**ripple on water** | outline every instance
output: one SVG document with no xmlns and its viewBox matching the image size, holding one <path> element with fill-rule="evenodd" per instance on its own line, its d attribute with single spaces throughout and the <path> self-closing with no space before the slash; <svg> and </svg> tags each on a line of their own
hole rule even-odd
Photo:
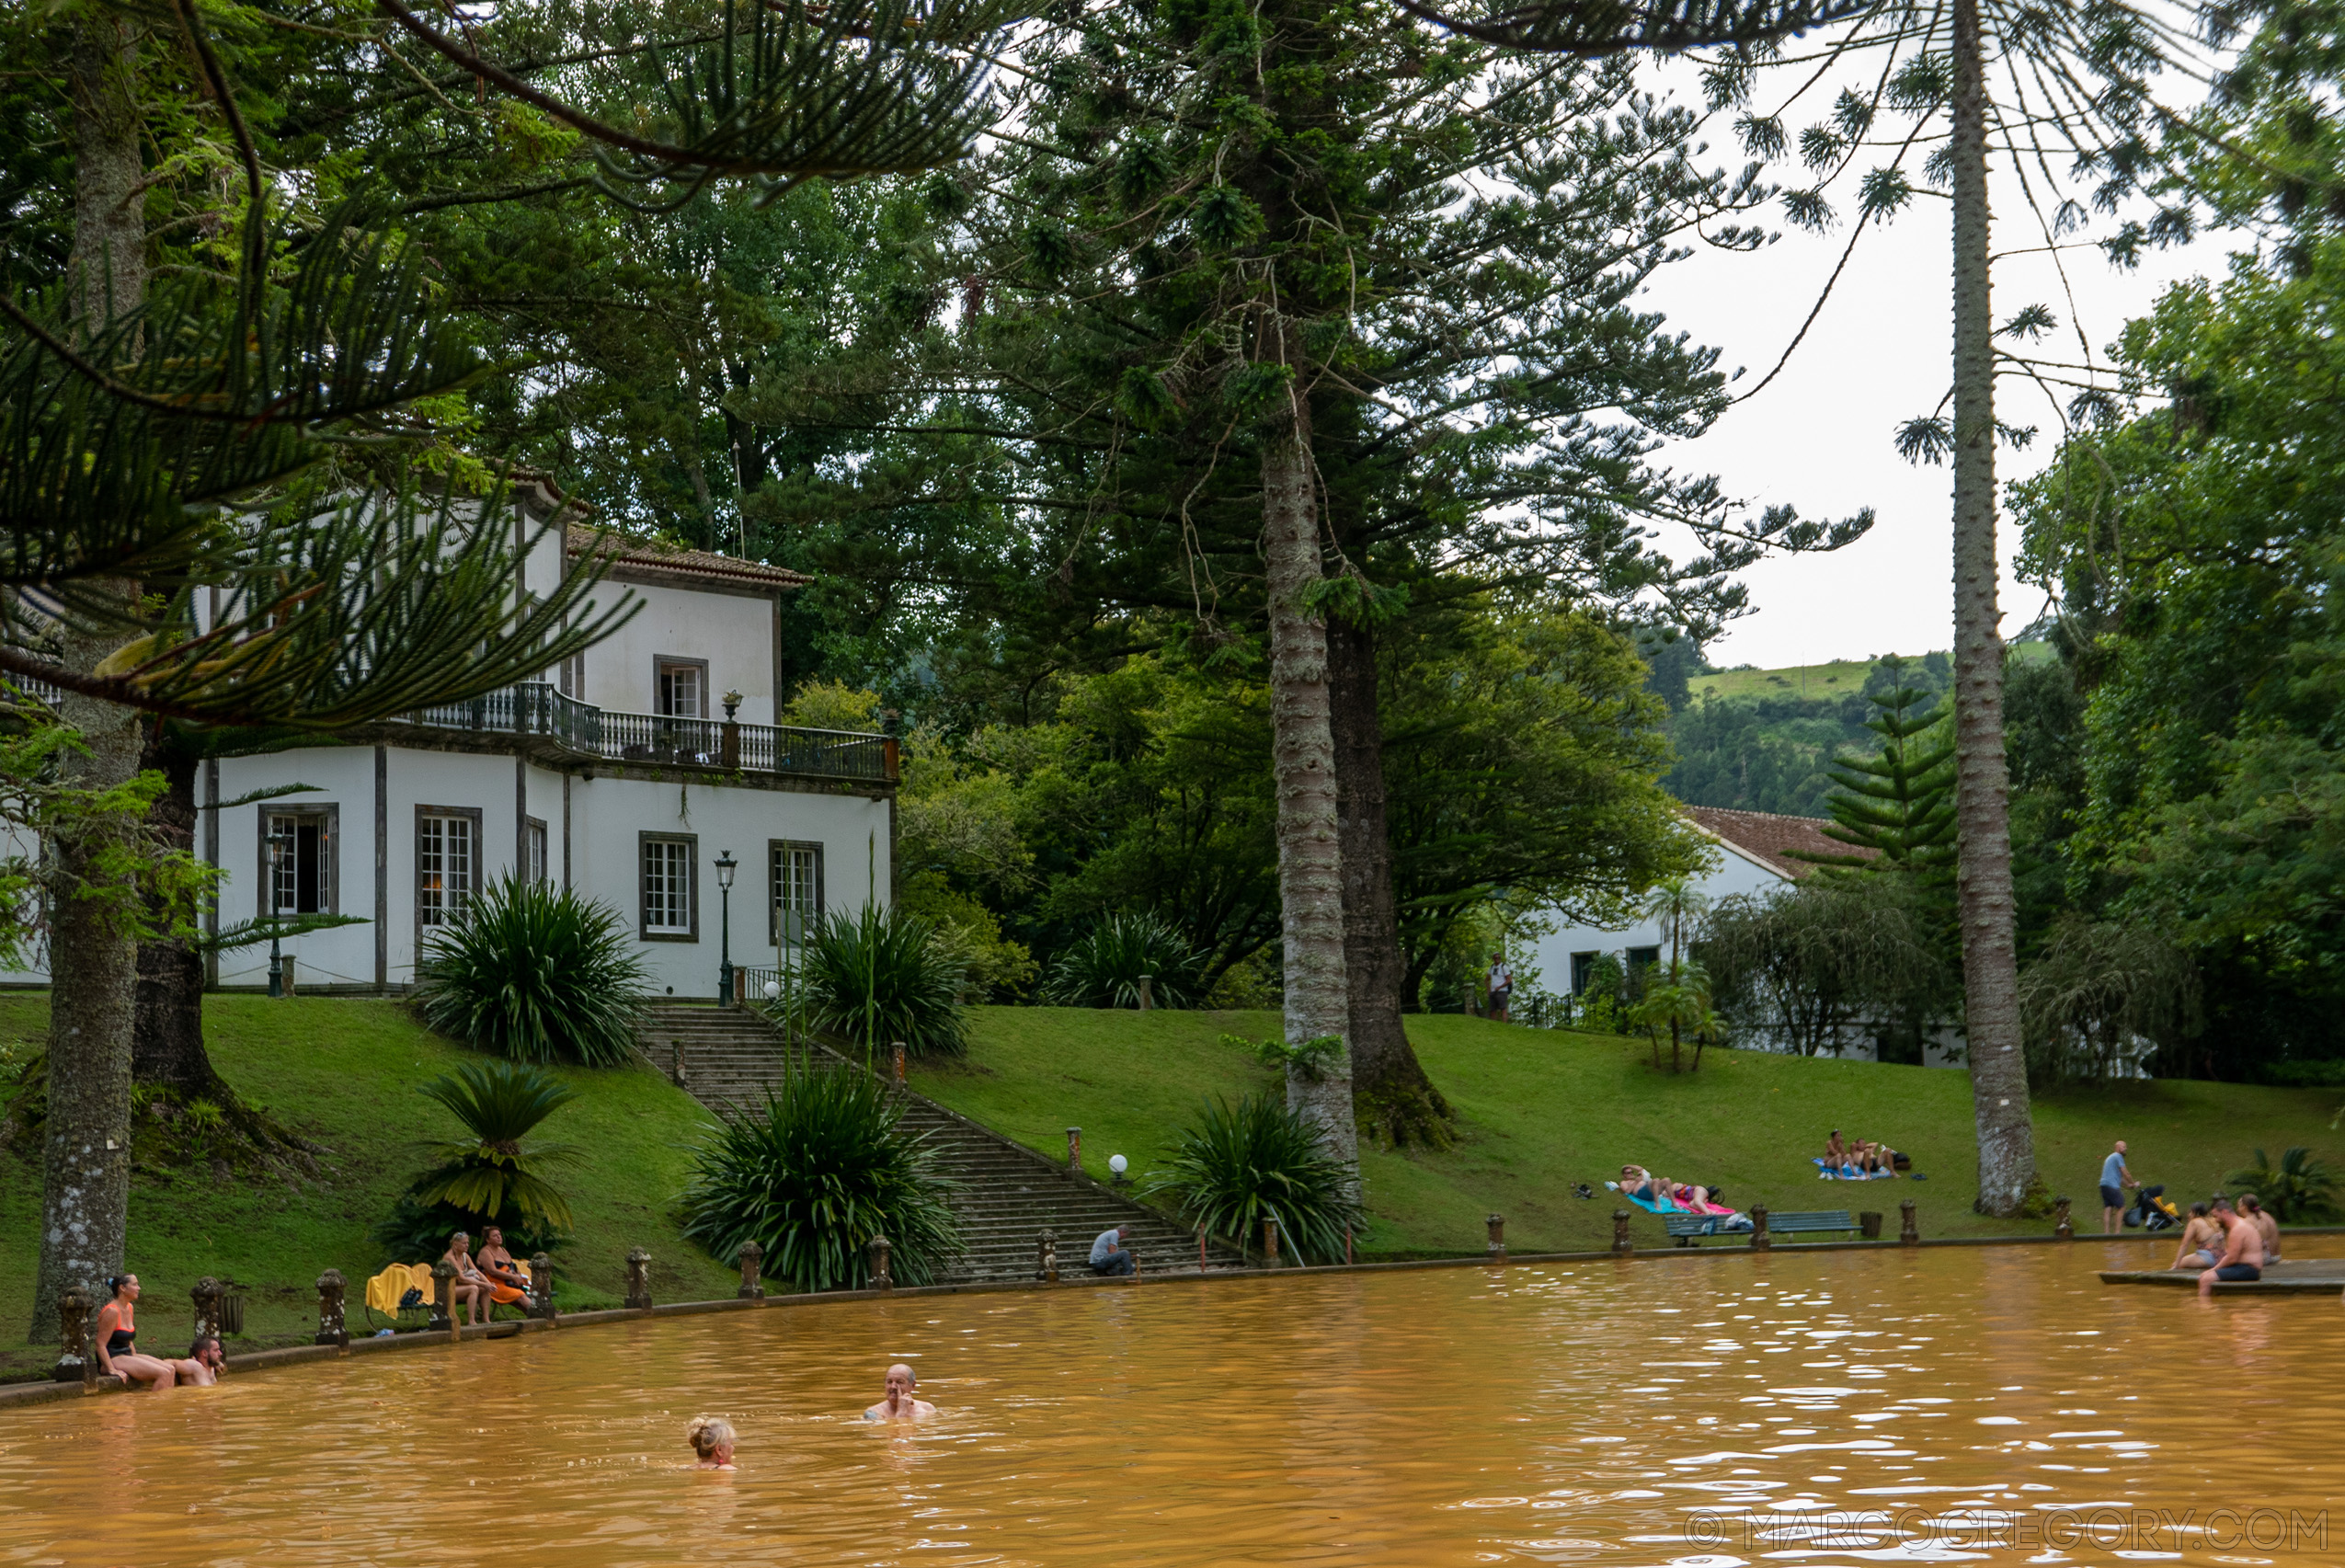
<svg viewBox="0 0 2345 1568">
<path fill-rule="evenodd" d="M 1656 1267 L 1518 1265 L 1498 1282 L 1480 1270 L 809 1307 L 717 1319 L 675 1319 L 346 1361 L 233 1380 L 217 1390 L 89 1401 L 0 1415 L 0 1564 L 379 1565 L 511 1551 L 579 1568 L 709 1562 L 1041 1565 L 1557 1562 L 1674 1568 L 1955 1562 L 2065 1564 L 2174 1559 L 2243 1568 L 2334 1561 L 2310 1523 L 2344 1487 L 2335 1304 L 2308 1299 L 2200 1304 L 2185 1294 L 2099 1288 L 2097 1247 L 1729 1257 Z M 944 1416 L 916 1430 L 854 1420 L 893 1359 L 911 1360 Z M 699 1412 L 726 1414 L 743 1433 L 738 1474 L 690 1470 L 682 1424 Z M 2137 1353 L 2141 1345 L 2190 1345 L 2197 1378 L 2162 1375 Z M 2158 1459 L 2221 1443 L 2221 1467 L 2179 1471 Z M 1802 1364 L 1783 1351 L 1828 1345 L 1836 1361 Z M 2168 1513 L 2145 1534 L 2139 1509 Z"/>
</svg>

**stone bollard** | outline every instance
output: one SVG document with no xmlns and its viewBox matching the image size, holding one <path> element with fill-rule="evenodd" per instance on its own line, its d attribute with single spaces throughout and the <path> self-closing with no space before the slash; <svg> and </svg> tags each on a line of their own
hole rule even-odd
<svg viewBox="0 0 2345 1568">
<path fill-rule="evenodd" d="M 1347 1223 L 1344 1230 L 1344 1263 L 1348 1267 L 1355 1263 L 1353 1232 L 1351 1226 Z"/>
<path fill-rule="evenodd" d="M 1901 1200 L 1901 1226 L 1900 1242 L 1905 1244 L 1916 1244 L 1920 1239 L 1916 1223 L 1915 1199 Z"/>
<path fill-rule="evenodd" d="M 882 1291 L 893 1291 L 893 1283 L 890 1261 L 892 1245 L 884 1234 L 875 1234 L 868 1242 L 871 1274 L 871 1288 Z"/>
<path fill-rule="evenodd" d="M 1070 1174 L 1079 1174 L 1081 1171 L 1081 1130 L 1080 1127 L 1070 1127 L 1066 1128 L 1068 1147 L 1068 1170 Z"/>
<path fill-rule="evenodd" d="M 555 1303 L 555 1282 L 553 1263 L 547 1253 L 541 1252 L 531 1258 L 532 1299 L 529 1310 L 530 1315 L 550 1323 L 557 1322 L 557 1310 Z"/>
<path fill-rule="evenodd" d="M 670 1063 L 669 1077 L 672 1085 L 681 1089 L 684 1087 L 683 1058 L 681 1040 L 670 1040 Z"/>
<path fill-rule="evenodd" d="M 431 1271 L 435 1281 L 435 1287 L 428 1332 L 445 1332 L 453 1337 L 457 1334 L 459 1326 L 455 1316 L 453 1288 L 456 1273 L 455 1266 L 443 1257 L 434 1265 Z"/>
<path fill-rule="evenodd" d="M 623 1304 L 628 1309 L 646 1311 L 653 1306 L 648 1274 L 651 1253 L 639 1247 L 630 1249 L 625 1257 L 626 1272 L 626 1293 Z"/>
<path fill-rule="evenodd" d="M 1872 1241 L 1880 1240 L 1884 1215 L 1878 1211 L 1860 1211 L 1857 1217 L 1859 1222 L 1859 1234 L 1862 1240 Z"/>
<path fill-rule="evenodd" d="M 1508 1252 L 1504 1238 L 1504 1219 L 1503 1214 L 1492 1213 L 1485 1217 L 1488 1234 L 1487 1253 L 1492 1262 L 1504 1262 Z M 1347 1230 L 1347 1263 L 1349 1262 Z"/>
<path fill-rule="evenodd" d="M 1630 1234 L 1630 1215 L 1629 1210 L 1617 1208 L 1613 1216 L 1614 1234 L 1611 1250 L 1617 1253 L 1626 1254 L 1633 1252 L 1633 1245 Z"/>
<path fill-rule="evenodd" d="M 1152 976 L 1143 975 L 1138 978 L 1138 1010 L 1144 1013 L 1153 1010 L 1152 987 Z"/>
<path fill-rule="evenodd" d="M 737 1291 L 737 1298 L 744 1299 L 763 1299 L 765 1293 L 761 1281 L 762 1249 L 760 1243 L 751 1239 L 743 1242 L 739 1248 L 738 1259 L 740 1272 L 740 1284 Z"/>
<path fill-rule="evenodd" d="M 1280 1265 L 1278 1225 L 1275 1219 L 1264 1219 L 1262 1222 L 1264 1248 L 1266 1267 L 1275 1269 Z"/>
<path fill-rule="evenodd" d="M 347 1347 L 349 1341 L 346 1321 L 346 1281 L 338 1270 L 328 1267 L 317 1279 L 319 1323 L 315 1345 Z"/>
<path fill-rule="evenodd" d="M 1769 1212 L 1764 1204 L 1755 1204 L 1749 1212 L 1753 1222 L 1751 1244 L 1755 1250 L 1771 1250 L 1772 1242 L 1769 1227 Z"/>
<path fill-rule="evenodd" d="M 1207 1235 L 1206 1230 L 1200 1226 L 1197 1231 L 1198 1265 L 1200 1274 L 1206 1273 L 1208 1265 Z"/>
<path fill-rule="evenodd" d="M 1059 1277 L 1058 1263 L 1057 1243 L 1058 1239 L 1054 1231 L 1047 1229 L 1039 1233 L 1037 1240 L 1037 1267 L 1035 1276 L 1038 1281 L 1054 1284 Z"/>
<path fill-rule="evenodd" d="M 205 1275 L 190 1290 L 193 1310 L 193 1336 L 220 1338 L 223 1334 L 222 1302 L 225 1289 L 216 1278 Z"/>
<path fill-rule="evenodd" d="M 893 1048 L 893 1081 L 895 1088 L 903 1089 L 907 1084 L 907 1047 L 904 1042 L 896 1042 Z"/>
<path fill-rule="evenodd" d="M 78 1288 L 70 1288 L 59 1297 L 60 1355 L 51 1370 L 52 1380 L 59 1383 L 81 1382 L 86 1390 L 98 1375 L 98 1364 L 90 1335 L 95 1313 L 91 1296 Z"/>
<path fill-rule="evenodd" d="M 2075 1235 L 2071 1214 L 2071 1200 L 2065 1196 L 2057 1196 L 2054 1200 L 2056 1212 L 2055 1237 L 2062 1240 L 2073 1240 Z"/>
</svg>

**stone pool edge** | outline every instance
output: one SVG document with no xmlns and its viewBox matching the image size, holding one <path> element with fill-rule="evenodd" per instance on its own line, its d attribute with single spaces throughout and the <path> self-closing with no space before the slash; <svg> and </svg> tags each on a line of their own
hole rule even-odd
<svg viewBox="0 0 2345 1568">
<path fill-rule="evenodd" d="M 1136 1278 L 1068 1277 L 1055 1282 L 1019 1280 L 847 1291 L 776 1294 L 756 1299 L 726 1299 L 566 1313 L 555 1320 L 532 1319 L 464 1327 L 452 1333 L 416 1332 L 387 1338 L 352 1338 L 348 1345 L 297 1345 L 242 1353 L 225 1358 L 226 1369 L 240 1373 L 316 1361 L 477 1340 L 499 1340 L 565 1329 L 641 1320 L 862 1301 L 1090 1288 L 1104 1289 L 1447 1268 L 1497 1268 L 1527 1265 L 1611 1261 L 1627 1264 L 1684 1258 L 1754 1255 L 1748 1244 L 1528 1253 L 1477 1254 L 1344 1265 L 1249 1267 L 1141 1276 Z M 1767 1251 L 1777 1253 L 2166 1240 L 2165 1235 L 2134 1232 L 2116 1235 L 1973 1237 L 1792 1243 L 1779 1242 Z M 106 1379 L 94 1384 L 46 1382 L 0 1385 L 0 1412 L 91 1395 L 126 1391 L 120 1379 Z M 2289 1235 L 2345 1234 L 2342 1225 L 2291 1227 Z"/>
</svg>

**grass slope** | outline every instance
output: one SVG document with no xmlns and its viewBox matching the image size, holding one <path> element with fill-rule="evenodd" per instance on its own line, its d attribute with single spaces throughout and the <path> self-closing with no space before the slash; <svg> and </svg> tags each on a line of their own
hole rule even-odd
<svg viewBox="0 0 2345 1568">
<path fill-rule="evenodd" d="M 423 1165 L 412 1140 L 459 1133 L 453 1118 L 414 1091 L 473 1054 L 425 1030 L 401 1003 L 374 1000 L 208 997 L 206 1037 L 218 1070 L 242 1092 L 327 1150 L 321 1180 L 292 1185 L 220 1184 L 205 1172 L 141 1172 L 133 1178 L 128 1253 L 146 1289 L 142 1319 L 161 1345 L 185 1333 L 190 1312 L 187 1289 L 205 1273 L 250 1285 L 246 1337 L 258 1343 L 314 1333 L 316 1276 L 334 1265 L 350 1280 L 352 1331 L 362 1332 L 358 1284 L 386 1262 L 365 1234 Z M 710 1121 L 704 1109 L 647 1066 L 607 1070 L 559 1070 L 581 1095 L 546 1121 L 543 1136 L 581 1149 L 582 1163 L 554 1177 L 575 1208 L 577 1238 L 557 1259 L 557 1300 L 579 1307 L 617 1305 L 630 1245 L 651 1251 L 656 1299 L 729 1296 L 738 1279 L 683 1240 L 669 1211 L 687 1176 L 684 1149 Z M 0 1150 L 0 1375 L 46 1365 L 47 1356 L 18 1349 L 36 1276 L 39 1162 Z M 38 1038 L 49 1028 L 45 994 L 0 994 L 0 1037 Z"/>
<path fill-rule="evenodd" d="M 1866 658 L 1774 669 L 1732 669 L 1687 677 L 1688 691 L 1697 701 L 1707 692 L 1725 701 L 1740 698 L 1789 697 L 1810 699 L 1836 697 L 1861 691 L 1876 660 Z M 2039 640 L 2010 645 L 2013 658 L 2030 663 L 2057 657 L 2050 644 Z M 1916 665 L 1922 656 L 1911 656 Z"/>
<path fill-rule="evenodd" d="M 1630 1161 L 1674 1178 L 1722 1185 L 1736 1207 L 1882 1209 L 1894 1227 L 1898 1199 L 1913 1197 L 1925 1236 L 1998 1234 L 2048 1229 L 2048 1223 L 1994 1221 L 1971 1213 L 1977 1173 L 1969 1081 L 1959 1071 L 1738 1052 L 1708 1052 L 1699 1073 L 1654 1072 L 1646 1047 L 1619 1037 L 1528 1030 L 1452 1014 L 1407 1021 L 1421 1060 L 1460 1116 L 1461 1139 L 1442 1154 L 1367 1150 L 1362 1158 L 1377 1253 L 1478 1251 L 1487 1212 L 1506 1214 L 1509 1244 L 1521 1251 L 1608 1246 L 1614 1200 L 1599 1185 Z M 1144 1174 L 1206 1093 L 1275 1088 L 1275 1075 L 1217 1036 L 1275 1033 L 1275 1014 L 980 1008 L 967 1064 L 915 1066 L 913 1086 L 1043 1152 L 1063 1159 L 1065 1127 L 1081 1125 L 1085 1169 L 1104 1181 L 1109 1155 L 1121 1151 Z M 2079 1229 L 2098 1229 L 2098 1165 L 2116 1138 L 2129 1139 L 2134 1173 L 2182 1196 L 2212 1190 L 2259 1144 L 2273 1152 L 2297 1143 L 2331 1154 L 2336 1093 L 2173 1081 L 2042 1096 L 2034 1105 L 2038 1164 L 2053 1191 L 2076 1198 Z M 1845 1185 L 1820 1182 L 1808 1160 L 1834 1127 L 1911 1151 L 1927 1180 Z M 1640 1213 L 1632 1230 L 1642 1246 L 1663 1243 L 1661 1220 Z M 1597 1187 L 1594 1202 L 1571 1196 L 1580 1181 Z"/>
</svg>

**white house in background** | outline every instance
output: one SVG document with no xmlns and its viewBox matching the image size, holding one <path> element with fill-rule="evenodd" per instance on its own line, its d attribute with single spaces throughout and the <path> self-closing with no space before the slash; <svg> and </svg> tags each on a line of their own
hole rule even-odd
<svg viewBox="0 0 2345 1568">
<path fill-rule="evenodd" d="M 629 591 L 643 606 L 617 633 L 536 681 L 290 750 L 206 762 L 198 779 L 200 854 L 225 873 L 216 919 L 223 926 L 277 912 L 348 914 L 367 921 L 287 940 L 299 989 L 384 991 L 412 984 L 419 945 L 486 883 L 515 871 L 583 892 L 620 910 L 659 992 L 715 996 L 724 909 L 715 861 L 726 853 L 738 864 L 729 899 L 731 962 L 772 968 L 824 910 L 889 901 L 897 742 L 881 735 L 778 728 L 781 598 L 809 580 L 790 571 L 716 555 L 617 540 L 578 523 L 583 510 L 540 476 L 516 475 L 512 488 L 523 521 L 548 527 L 521 564 L 518 590 L 544 594 L 588 551 L 611 557 L 601 602 Z M 266 985 L 267 944 L 217 956 L 210 979 L 223 989 Z M 313 790 L 254 804 L 219 805 L 292 783 Z"/>
<path fill-rule="evenodd" d="M 1759 896 L 1814 874 L 1816 864 L 1791 853 L 1828 856 L 1854 853 L 1850 846 L 1824 834 L 1822 819 L 1687 805 L 1679 809 L 1712 843 L 1711 865 L 1688 881 L 1710 903 L 1735 895 Z M 1533 958 L 1547 987 L 1578 995 L 1586 989 L 1598 957 L 1610 953 L 1630 970 L 1662 960 L 1664 937 L 1657 923 L 1648 921 L 1617 929 L 1563 925 L 1537 940 Z M 1876 1059 L 1879 1043 L 1869 1032 L 1848 1039 L 1839 1055 L 1851 1059 Z M 1944 1039 L 1932 1039 L 1925 1043 L 1925 1065 L 1947 1065 Z"/>
</svg>

